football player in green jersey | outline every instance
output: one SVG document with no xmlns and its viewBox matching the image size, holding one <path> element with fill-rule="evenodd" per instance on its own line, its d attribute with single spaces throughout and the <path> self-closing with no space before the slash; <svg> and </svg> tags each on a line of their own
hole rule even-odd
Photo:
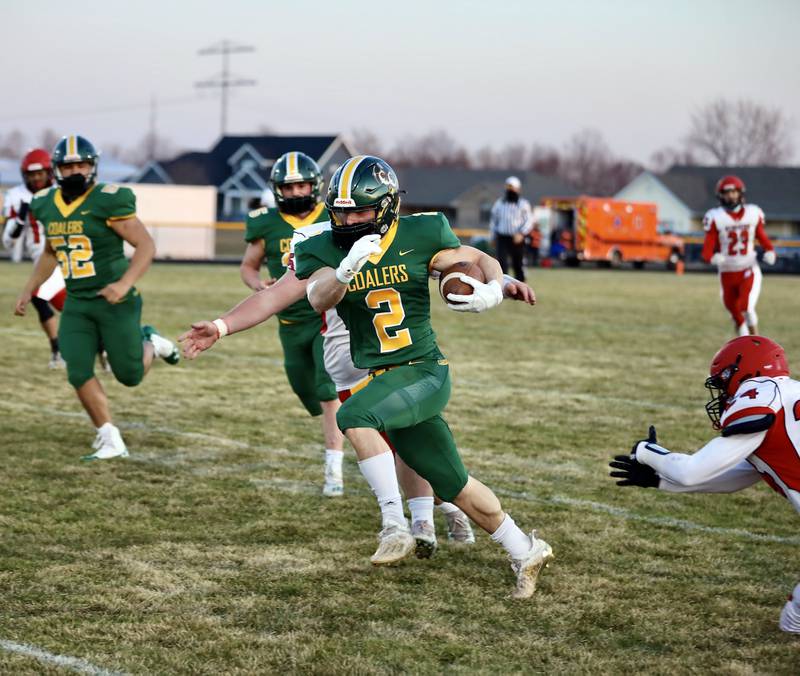
<svg viewBox="0 0 800 676">
<path fill-rule="evenodd" d="M 414 543 L 403 515 L 391 451 L 379 432 L 386 432 L 403 461 L 431 484 L 437 496 L 458 506 L 508 552 L 516 578 L 513 598 L 529 598 L 534 592 L 539 571 L 553 556 L 551 547 L 532 532 L 528 536 L 515 523 L 490 489 L 466 473 L 449 428 L 441 415 L 450 395 L 449 365 L 439 350 L 430 322 L 429 271 L 443 271 L 460 261 L 476 263 L 487 280 L 486 284 L 463 274 L 460 279 L 474 288 L 469 296 L 450 296 L 448 306 L 457 311 L 482 312 L 499 304 L 503 298 L 500 266 L 493 258 L 471 247 L 461 246 L 442 213 L 399 216 L 399 188 L 395 173 L 385 161 L 371 156 L 356 156 L 341 166 L 334 175 L 325 200 L 331 215 L 331 230 L 298 244 L 295 253 L 295 269 L 298 279 L 308 279 L 307 294 L 313 308 L 321 312 L 335 306 L 350 332 L 351 353 L 356 367 L 369 369 L 373 380 L 344 402 L 337 415 L 337 423 L 356 449 L 360 468 L 376 496 L 384 519 L 377 552 L 382 562 L 409 554 Z"/>
<path fill-rule="evenodd" d="M 104 345 L 115 378 L 128 387 L 140 383 L 155 355 L 174 365 L 179 359 L 179 353 L 173 343 L 158 335 L 152 327 L 140 325 L 142 299 L 134 285 L 150 265 L 155 252 L 153 240 L 136 215 L 135 196 L 129 188 L 96 182 L 98 154 L 91 142 L 80 136 L 72 135 L 61 138 L 53 151 L 52 160 L 57 185 L 41 191 L 34 196 L 30 209 L 45 231 L 46 245 L 37 265 L 16 302 L 15 313 L 22 316 L 33 292 L 59 264 L 65 280 L 67 295 L 61 318 L 58 337 L 62 355 L 66 362 L 68 379 L 97 430 L 92 453 L 82 458 L 86 460 L 126 457 L 128 452 L 118 428 L 112 424 L 107 395 L 94 373 L 94 360 L 100 344 Z M 134 247 L 135 252 L 129 263 L 123 253 L 124 241 Z"/>
<path fill-rule="evenodd" d="M 247 246 L 240 268 L 241 279 L 256 293 L 281 277 L 286 269 L 290 252 L 290 244 L 295 230 L 304 226 L 329 219 L 328 213 L 321 201 L 322 174 L 314 159 L 301 152 L 289 152 L 280 157 L 271 168 L 271 184 L 278 209 L 263 207 L 249 212 L 246 222 L 246 236 Z M 324 366 L 322 333 L 323 320 L 304 297 L 278 313 L 279 335 L 284 354 L 284 368 L 291 387 L 311 416 L 322 416 L 322 427 L 325 445 L 325 462 L 323 494 L 330 497 L 342 496 L 343 492 L 342 464 L 343 452 L 343 437 L 335 422 L 339 404 L 334 385 Z M 265 261 L 272 279 L 266 282 L 260 278 L 260 267 Z"/>
</svg>

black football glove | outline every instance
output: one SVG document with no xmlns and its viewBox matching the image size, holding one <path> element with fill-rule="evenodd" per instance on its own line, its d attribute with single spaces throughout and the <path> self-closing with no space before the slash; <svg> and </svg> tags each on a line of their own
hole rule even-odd
<svg viewBox="0 0 800 676">
<path fill-rule="evenodd" d="M 630 455 L 617 455 L 608 465 L 616 471 L 609 472 L 611 477 L 619 479 L 616 484 L 622 487 L 634 486 L 645 487 L 655 487 L 659 485 L 660 478 L 654 469 L 637 461 L 635 456 L 638 445 L 643 442 L 657 444 L 657 436 L 655 427 L 651 425 L 648 432 L 648 438 L 637 442 L 633 445 Z"/>
<path fill-rule="evenodd" d="M 650 487 L 658 487 L 660 479 L 658 475 L 654 469 L 635 460 L 628 455 L 618 455 L 609 463 L 609 467 L 616 471 L 612 471 L 608 474 L 613 478 L 619 479 L 615 484 L 621 487 L 636 486 L 647 488 Z"/>
</svg>

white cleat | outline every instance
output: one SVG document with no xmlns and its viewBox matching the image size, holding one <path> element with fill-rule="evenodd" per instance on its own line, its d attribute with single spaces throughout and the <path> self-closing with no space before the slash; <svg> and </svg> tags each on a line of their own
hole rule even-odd
<svg viewBox="0 0 800 676">
<path fill-rule="evenodd" d="M 469 519 L 463 511 L 459 510 L 458 511 L 445 514 L 448 531 L 448 542 L 459 544 L 475 544 L 475 537 Z"/>
<path fill-rule="evenodd" d="M 415 549 L 416 541 L 410 532 L 406 523 L 398 523 L 388 522 L 378 534 L 379 545 L 376 551 L 370 559 L 372 565 L 389 565 L 398 562 L 407 556 Z"/>
<path fill-rule="evenodd" d="M 50 359 L 48 363 L 48 368 L 52 370 L 63 368 L 67 365 L 61 356 L 60 352 L 53 352 Z"/>
<path fill-rule="evenodd" d="M 415 554 L 418 559 L 430 559 L 435 553 L 438 545 L 434 527 L 429 521 L 417 521 L 412 524 L 411 530 L 411 534 L 415 541 Z"/>
<path fill-rule="evenodd" d="M 107 352 L 104 350 L 98 353 L 98 358 L 100 365 L 102 371 L 109 373 L 112 371 Z"/>
<path fill-rule="evenodd" d="M 107 422 L 99 429 L 96 437 L 92 444 L 92 448 L 96 451 L 90 455 L 82 456 L 81 460 L 88 461 L 108 459 L 119 457 L 123 458 L 130 456 L 118 428 Z"/>
<path fill-rule="evenodd" d="M 537 539 L 535 529 L 530 535 L 532 543 L 531 549 L 525 557 L 511 560 L 511 567 L 516 576 L 515 588 L 511 595 L 512 599 L 526 599 L 531 597 L 535 591 L 538 576 L 542 568 L 547 566 L 554 557 L 551 546 L 543 540 Z"/>
</svg>

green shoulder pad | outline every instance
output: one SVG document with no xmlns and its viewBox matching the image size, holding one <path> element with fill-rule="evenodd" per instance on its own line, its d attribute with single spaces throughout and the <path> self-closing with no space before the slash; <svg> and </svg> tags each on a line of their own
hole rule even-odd
<svg viewBox="0 0 800 676">
<path fill-rule="evenodd" d="M 99 184 L 97 190 L 97 198 L 100 214 L 108 220 L 122 220 L 136 215 L 136 198 L 134 193 L 130 188 L 113 184 Z"/>
</svg>

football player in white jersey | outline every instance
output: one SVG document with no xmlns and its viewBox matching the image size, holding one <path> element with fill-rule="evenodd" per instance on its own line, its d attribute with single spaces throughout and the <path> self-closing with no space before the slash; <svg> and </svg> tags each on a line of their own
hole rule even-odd
<svg viewBox="0 0 800 676">
<path fill-rule="evenodd" d="M 20 168 L 23 180 L 23 184 L 11 188 L 6 194 L 4 204 L 5 224 L 2 237 L 4 247 L 12 252 L 12 260 L 19 261 L 23 255 L 29 256 L 34 262 L 38 261 L 45 244 L 45 234 L 41 225 L 35 220 L 30 212 L 30 205 L 33 194 L 53 184 L 52 162 L 49 153 L 43 149 L 33 149 L 23 157 Z M 49 365 L 51 369 L 65 366 L 60 354 L 57 335 L 58 325 L 52 308 L 61 310 L 66 298 L 66 289 L 60 267 L 56 267 L 53 273 L 36 291 L 31 300 L 37 312 L 41 326 L 48 339 L 51 350 Z"/>
<path fill-rule="evenodd" d="M 226 335 L 248 329 L 268 319 L 306 294 L 307 281 L 296 279 L 292 255 L 297 242 L 316 235 L 330 228 L 330 222 L 320 222 L 298 228 L 293 237 L 288 269 L 276 283 L 247 298 L 230 311 L 212 322 L 205 321 L 193 323 L 191 329 L 180 336 L 185 357 L 192 360 Z M 334 307 L 325 312 L 323 327 L 325 368 L 333 381 L 342 402 L 368 383 L 368 370 L 355 368 L 350 353 L 350 335 Z M 434 497 L 429 483 L 420 477 L 397 456 L 396 467 L 399 481 L 404 490 L 411 514 L 412 532 L 416 545 L 416 555 L 420 558 L 430 558 L 437 548 L 433 517 Z M 445 517 L 448 527 L 448 541 L 471 545 L 475 540 L 469 520 L 461 510 L 451 503 L 441 502 L 438 507 Z M 535 292 L 527 285 L 506 275 L 504 289 L 505 296 L 531 304 L 535 304 Z"/>
<path fill-rule="evenodd" d="M 692 455 L 672 452 L 657 444 L 655 430 L 651 425 L 649 438 L 635 444 L 630 455 L 617 455 L 610 465 L 618 486 L 656 487 L 667 492 L 733 492 L 749 487 L 762 479 L 800 511 L 800 382 L 790 378 L 787 359 L 781 346 L 768 338 L 760 336 L 743 336 L 732 340 L 722 347 L 712 360 L 706 385 L 712 395 L 706 409 L 715 429 L 721 433 Z M 782 631 L 800 634 L 800 584 L 797 584 L 779 616 Z"/>
<path fill-rule="evenodd" d="M 764 250 L 763 261 L 769 265 L 774 265 L 776 258 L 774 248 L 764 229 L 764 213 L 758 206 L 744 203 L 745 186 L 742 180 L 736 176 L 731 175 L 722 177 L 717 183 L 716 192 L 721 206 L 709 210 L 705 215 L 703 222 L 705 233 L 702 256 L 705 261 L 718 267 L 720 279 L 722 302 L 732 317 L 737 335 L 757 334 L 756 304 L 761 290 L 761 271 L 756 258 L 755 245 L 756 239 Z"/>
</svg>

